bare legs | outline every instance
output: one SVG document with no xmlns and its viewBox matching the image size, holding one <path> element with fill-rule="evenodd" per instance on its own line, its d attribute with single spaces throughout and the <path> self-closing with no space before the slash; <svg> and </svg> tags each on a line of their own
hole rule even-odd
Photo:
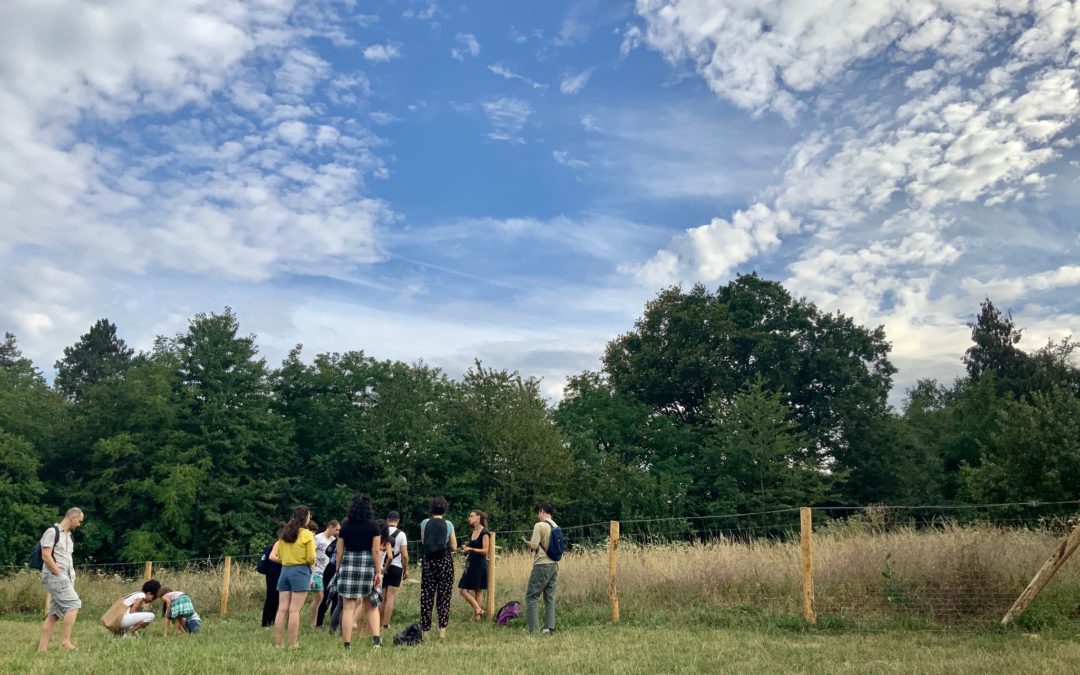
<svg viewBox="0 0 1080 675">
<path fill-rule="evenodd" d="M 383 627 L 389 627 L 393 615 L 396 596 L 398 588 L 389 585 L 386 589 L 386 597 L 379 609 L 381 617 L 381 622 Z"/>
<path fill-rule="evenodd" d="M 313 591 L 312 596 L 313 602 L 311 606 L 310 615 L 310 625 L 312 628 L 316 627 L 318 611 L 324 596 L 324 591 Z"/>
<path fill-rule="evenodd" d="M 72 650 L 76 648 L 71 641 L 71 636 L 74 624 L 78 613 L 78 608 L 67 612 L 63 617 L 62 626 L 61 647 L 66 650 Z M 47 650 L 57 624 L 61 621 L 54 615 L 49 615 L 44 622 L 38 648 L 39 653 Z"/>
<path fill-rule="evenodd" d="M 472 620 L 478 620 L 483 614 L 482 605 L 480 601 L 481 594 L 480 590 L 472 591 L 468 589 L 459 589 L 459 592 L 472 609 L 474 615 Z"/>
<path fill-rule="evenodd" d="M 307 592 L 298 592 L 280 591 L 279 596 L 279 605 L 274 627 L 275 643 L 278 647 L 283 647 L 286 629 L 287 628 L 288 643 L 290 647 L 298 646 L 300 617 L 302 607 L 306 599 Z"/>
</svg>

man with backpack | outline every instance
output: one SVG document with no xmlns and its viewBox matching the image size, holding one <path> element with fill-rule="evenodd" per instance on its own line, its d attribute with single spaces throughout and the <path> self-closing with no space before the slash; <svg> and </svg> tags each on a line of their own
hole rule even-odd
<svg viewBox="0 0 1080 675">
<path fill-rule="evenodd" d="M 398 590 L 404 580 L 408 579 L 408 570 L 409 560 L 407 535 L 399 528 L 400 520 L 400 514 L 396 511 L 390 511 L 387 516 L 387 523 L 389 530 L 392 547 L 392 559 L 390 565 L 383 578 L 383 589 L 385 596 L 385 600 L 380 607 L 382 626 L 388 628 L 392 619 Z"/>
<path fill-rule="evenodd" d="M 542 594 L 545 602 L 545 618 L 543 634 L 549 634 L 555 630 L 555 602 L 558 567 L 564 548 L 564 541 L 562 531 L 553 519 L 554 508 L 550 502 L 541 502 L 537 508 L 538 521 L 534 526 L 530 540 L 523 538 L 527 547 L 534 552 L 533 564 L 526 592 L 526 613 L 529 633 L 534 635 L 539 629 L 537 601 Z"/>
<path fill-rule="evenodd" d="M 75 574 L 73 562 L 73 542 L 71 533 L 83 523 L 84 515 L 81 509 L 74 507 L 67 510 L 64 518 L 44 532 L 30 558 L 30 567 L 41 570 L 41 581 L 50 595 L 50 599 L 37 650 L 42 653 L 47 650 L 58 621 L 63 623 L 61 647 L 68 651 L 76 649 L 71 640 L 72 629 L 82 603 L 74 588 Z"/>
</svg>

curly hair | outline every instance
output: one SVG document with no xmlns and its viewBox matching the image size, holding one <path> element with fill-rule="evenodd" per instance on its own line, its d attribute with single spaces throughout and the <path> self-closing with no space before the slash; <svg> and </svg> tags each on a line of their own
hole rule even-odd
<svg viewBox="0 0 1080 675">
<path fill-rule="evenodd" d="M 357 493 L 354 497 L 346 515 L 345 521 L 349 523 L 356 523 L 371 521 L 372 511 L 372 503 L 370 497 L 364 493 Z"/>
</svg>

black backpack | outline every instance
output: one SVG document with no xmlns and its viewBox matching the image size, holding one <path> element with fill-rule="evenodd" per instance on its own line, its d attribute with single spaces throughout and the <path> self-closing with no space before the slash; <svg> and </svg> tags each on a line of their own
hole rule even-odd
<svg viewBox="0 0 1080 675">
<path fill-rule="evenodd" d="M 412 623 L 394 637 L 393 643 L 398 646 L 408 646 L 421 644 L 423 640 L 423 633 L 419 623 Z"/>
<path fill-rule="evenodd" d="M 44 562 L 42 554 L 42 549 L 40 539 L 35 545 L 28 559 L 28 566 L 32 569 L 42 571 L 44 567 Z M 60 535 L 59 527 L 55 524 L 53 528 L 55 536 L 53 546 L 54 550 L 58 542 Z"/>
<path fill-rule="evenodd" d="M 448 549 L 448 526 L 446 521 L 441 518 L 430 518 L 426 525 L 423 534 L 423 556 L 425 560 L 434 559 L 440 557 L 446 553 Z"/>
</svg>

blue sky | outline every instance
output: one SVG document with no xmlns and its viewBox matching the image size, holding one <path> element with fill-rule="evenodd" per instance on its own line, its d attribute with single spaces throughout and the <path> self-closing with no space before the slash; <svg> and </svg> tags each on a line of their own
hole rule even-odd
<svg viewBox="0 0 1080 675">
<path fill-rule="evenodd" d="M 1077 208 L 1080 203 L 1080 8 L 1066 0 L 997 3 L 984 0 L 851 3 L 834 0 L 660 0 L 520 3 L 177 0 L 164 5 L 133 0 L 10 0 L 0 7 L 0 235 L 0 328 L 17 333 L 27 353 L 46 369 L 97 317 L 108 316 L 130 343 L 146 349 L 156 335 L 180 332 L 194 313 L 232 306 L 273 363 L 298 341 L 308 353 L 361 349 L 378 358 L 423 359 L 457 376 L 476 359 L 543 378 L 545 393 L 557 400 L 566 375 L 597 366 L 605 341 L 627 330 L 659 287 L 701 281 L 713 287 L 754 269 L 831 311 L 887 328 L 898 367 L 896 399 L 919 376 L 949 380 L 960 372 L 971 317 L 985 295 L 1015 314 L 1029 348 L 1080 330 Z"/>
</svg>

